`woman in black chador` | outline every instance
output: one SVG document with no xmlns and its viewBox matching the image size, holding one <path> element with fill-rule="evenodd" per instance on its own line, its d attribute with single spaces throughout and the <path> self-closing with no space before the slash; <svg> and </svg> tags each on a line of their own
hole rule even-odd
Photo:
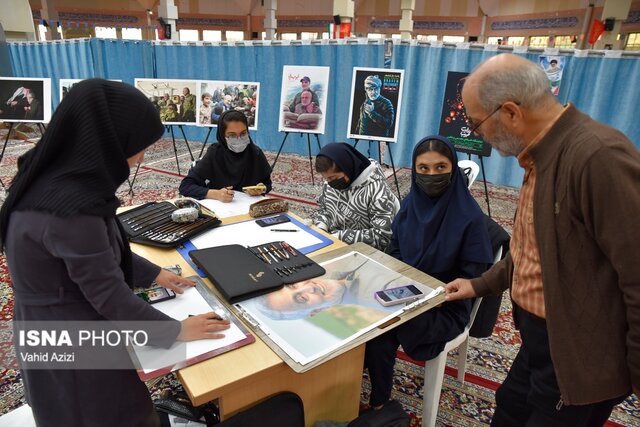
<svg viewBox="0 0 640 427">
<path fill-rule="evenodd" d="M 131 167 L 142 160 L 144 150 L 162 135 L 163 127 L 152 103 L 133 87 L 122 83 L 92 79 L 78 83 L 61 102 L 40 142 L 19 160 L 19 168 L 0 213 L 0 243 L 6 255 L 15 297 L 14 320 L 15 343 L 27 401 L 31 407 L 38 426 L 149 426 L 160 425 L 147 389 L 137 375 L 123 347 L 104 347 L 88 369 L 77 369 L 78 365 L 70 364 L 61 369 L 54 362 L 38 369 L 21 359 L 18 339 L 21 321 L 44 321 L 41 325 L 54 325 L 50 321 L 64 321 L 90 330 L 92 321 L 98 321 L 100 325 L 112 325 L 104 321 L 151 321 L 149 344 L 168 347 L 176 340 L 189 340 L 222 337 L 216 332 L 228 328 L 228 321 L 216 320 L 214 313 L 203 314 L 178 322 L 155 309 L 131 292 L 134 286 L 149 286 L 153 282 L 181 293 L 180 285 L 194 286 L 192 282 L 167 271 L 132 253 L 121 226 L 115 215 L 119 202 L 115 195 L 117 188 L 127 179 Z M 112 369 L 105 369 L 106 362 L 121 362 Z M 73 343 L 77 345 L 77 337 L 72 336 Z"/>
</svg>

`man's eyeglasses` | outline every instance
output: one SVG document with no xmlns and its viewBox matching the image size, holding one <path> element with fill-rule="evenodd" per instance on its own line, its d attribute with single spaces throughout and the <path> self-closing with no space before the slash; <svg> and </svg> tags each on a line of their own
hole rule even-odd
<svg viewBox="0 0 640 427">
<path fill-rule="evenodd" d="M 476 124 L 474 123 L 472 119 L 468 118 L 467 119 L 467 124 L 471 127 L 470 134 L 474 134 L 479 128 L 483 123 L 491 117 L 503 107 L 503 103 L 496 108 L 488 115 L 486 117 Z"/>
<path fill-rule="evenodd" d="M 496 107 L 492 112 L 479 122 L 476 125 L 471 118 L 467 118 L 467 124 L 471 127 L 470 134 L 472 134 L 477 131 L 482 124 L 491 117 L 502 108 L 503 108 L 504 104 L 504 103 Z M 521 104 L 518 102 L 514 102 L 517 106 Z"/>
</svg>

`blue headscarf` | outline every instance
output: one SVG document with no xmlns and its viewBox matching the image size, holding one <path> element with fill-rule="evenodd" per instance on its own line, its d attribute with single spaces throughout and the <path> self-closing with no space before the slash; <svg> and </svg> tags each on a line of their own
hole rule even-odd
<svg viewBox="0 0 640 427">
<path fill-rule="evenodd" d="M 349 178 L 350 183 L 354 181 L 371 163 L 369 159 L 352 146 L 345 143 L 331 143 L 322 147 L 318 155 L 327 157 L 335 163 L 341 171 L 345 173 Z"/>
<path fill-rule="evenodd" d="M 410 192 L 402 203 L 401 208 L 392 225 L 393 236 L 398 243 L 402 261 L 446 283 L 458 276 L 460 263 L 469 262 L 490 264 L 493 260 L 489 236 L 482 211 L 468 190 L 462 172 L 457 166 L 457 156 L 453 145 L 447 138 L 440 136 L 428 136 L 420 141 L 414 149 L 412 160 L 412 178 Z M 416 153 L 419 147 L 431 140 L 438 140 L 444 143 L 451 152 L 449 158 L 453 160 L 453 165 L 450 185 L 440 197 L 431 199 L 420 188 L 416 183 Z"/>
</svg>

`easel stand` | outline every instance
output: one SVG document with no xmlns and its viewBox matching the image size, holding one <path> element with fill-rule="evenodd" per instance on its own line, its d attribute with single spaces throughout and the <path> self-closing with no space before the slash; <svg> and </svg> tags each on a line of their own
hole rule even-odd
<svg viewBox="0 0 640 427">
<path fill-rule="evenodd" d="M 387 151 L 389 155 L 391 162 L 395 183 L 399 199 L 401 199 L 400 191 L 394 162 L 391 149 L 391 146 L 387 142 Z M 381 145 L 381 141 L 376 141 L 378 145 L 379 162 L 382 166 Z M 354 147 L 355 149 L 360 140 L 355 138 Z M 370 145 L 372 141 L 369 139 L 369 157 L 370 155 Z"/>
<path fill-rule="evenodd" d="M 485 170 L 483 159 L 483 156 L 479 155 L 478 156 L 480 162 L 483 179 L 485 194 L 485 198 L 487 205 L 487 209 L 488 215 L 491 219 L 491 214 L 489 198 L 488 186 L 487 186 Z M 471 160 L 471 154 L 468 154 L 468 159 Z"/>
<path fill-rule="evenodd" d="M 8 122 L 10 123 L 8 131 L 1 151 L 0 154 L 0 163 L 2 162 L 11 133 L 15 126 L 20 124 L 20 122 Z M 46 130 L 46 127 L 41 123 L 35 123 L 37 124 L 42 136 L 43 136 Z M 4 183 L 0 178 L 0 184 L 3 188 L 7 188 L 6 187 Z"/>
<path fill-rule="evenodd" d="M 198 160 L 200 160 L 201 159 L 205 148 L 208 141 L 210 135 L 213 129 L 213 127 L 209 127 L 207 134 L 203 142 L 203 144 L 200 152 L 198 156 Z"/>
<path fill-rule="evenodd" d="M 311 177 L 312 181 L 312 185 L 315 185 L 313 165 L 312 161 L 311 150 L 311 144 L 310 139 L 311 141 L 310 133 L 306 133 L 307 136 L 308 150 Z M 282 142 L 275 159 L 271 167 L 273 171 L 283 147 L 290 133 L 291 132 L 286 132 Z M 322 148 L 320 143 L 318 134 L 314 133 L 314 134 L 319 150 Z M 302 137 L 304 133 L 299 133 L 300 137 Z"/>
<path fill-rule="evenodd" d="M 182 125 L 166 125 L 167 131 L 171 133 L 172 140 L 176 162 L 178 175 L 180 175 L 180 168 L 178 158 L 178 154 L 177 149 L 174 132 L 174 128 L 177 126 L 181 131 L 191 159 L 191 163 L 195 161 L 193 154 L 191 150 Z M 134 178 L 135 180 L 135 175 Z"/>
</svg>

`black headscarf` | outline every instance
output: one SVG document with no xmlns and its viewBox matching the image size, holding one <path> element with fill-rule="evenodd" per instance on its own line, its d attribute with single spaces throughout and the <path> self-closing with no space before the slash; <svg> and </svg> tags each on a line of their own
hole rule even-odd
<svg viewBox="0 0 640 427">
<path fill-rule="evenodd" d="M 116 190 L 128 177 L 130 170 L 127 159 L 154 143 L 162 134 L 164 130 L 157 112 L 150 101 L 138 89 L 126 84 L 99 79 L 91 79 L 77 83 L 57 108 L 45 133 L 36 146 L 19 159 L 17 173 L 9 190 L 8 196 L 0 211 L 0 234 L 3 248 L 10 214 L 15 210 L 27 210 L 42 211 L 63 217 L 79 214 L 95 215 L 107 218 L 114 217 L 119 202 L 115 195 Z M 125 239 L 123 263 L 130 263 L 130 251 Z"/>
<path fill-rule="evenodd" d="M 337 165 L 339 169 L 349 177 L 350 184 L 371 164 L 370 160 L 351 145 L 344 143 L 330 143 L 321 148 L 321 149 L 317 156 L 324 156 L 332 160 Z"/>
<path fill-rule="evenodd" d="M 250 139 L 251 143 L 240 153 L 235 153 L 228 148 L 225 135 L 228 121 L 242 121 L 248 127 L 246 116 L 242 113 L 234 110 L 230 110 L 223 113 L 219 118 L 216 137 L 218 143 L 212 145 L 207 152 L 205 162 L 209 162 L 214 175 L 207 174 L 205 178 L 210 180 L 209 188 L 220 188 L 231 186 L 236 190 L 240 190 L 244 186 L 255 185 L 271 175 L 271 169 L 261 149 Z"/>
</svg>

